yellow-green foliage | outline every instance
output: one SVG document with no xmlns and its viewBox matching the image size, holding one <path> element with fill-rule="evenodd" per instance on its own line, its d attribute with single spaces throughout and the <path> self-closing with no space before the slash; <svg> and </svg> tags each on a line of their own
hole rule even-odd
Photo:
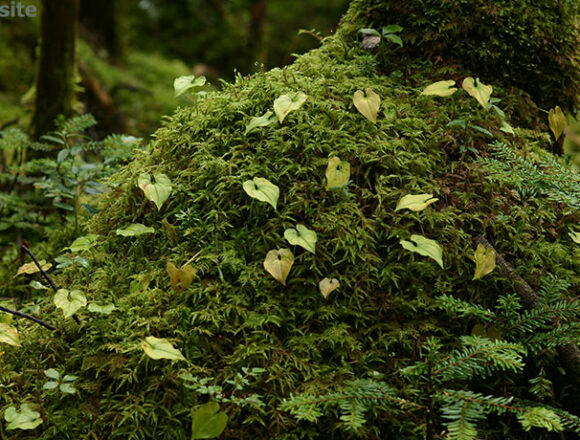
<svg viewBox="0 0 580 440">
<path fill-rule="evenodd" d="M 579 219 L 577 213 L 539 193 L 524 195 L 501 180 L 488 181 L 485 165 L 473 162 L 474 155 L 490 155 L 489 137 L 482 132 L 445 127 L 453 119 L 462 118 L 483 127 L 529 158 L 541 158 L 550 138 L 536 132 L 518 129 L 515 138 L 500 132 L 501 119 L 464 93 L 447 99 L 419 95 L 439 72 L 426 65 L 399 66 L 416 72 L 415 76 L 383 75 L 375 57 L 361 48 L 355 33 L 362 23 L 356 1 L 337 36 L 326 39 L 322 48 L 300 57 L 292 66 L 243 78 L 175 113 L 156 134 L 148 149 L 112 178 L 113 188 L 102 200 L 100 213 L 89 222 L 88 230 L 99 235 L 99 245 L 82 255 L 91 261 L 91 268 L 66 271 L 57 281 L 63 287 L 82 290 L 90 303 L 114 303 L 118 310 L 106 316 L 81 309 L 82 332 L 52 304 L 52 294 L 44 294 L 40 314 L 63 329 L 57 336 L 23 321 L 19 325 L 23 347 L 0 356 L 1 408 L 28 400 L 41 406 L 47 421 L 35 432 L 0 432 L 0 439 L 100 438 L 115 439 L 190 439 L 192 408 L 208 399 L 184 387 L 179 375 L 210 376 L 222 385 L 245 367 L 265 368 L 242 392 L 260 394 L 265 405 L 262 409 L 226 407 L 230 419 L 223 438 L 279 439 L 318 438 L 353 438 L 330 413 L 317 425 L 298 421 L 278 408 L 282 399 L 297 392 L 326 393 L 346 381 L 377 370 L 402 394 L 415 392 L 400 385 L 400 368 L 411 365 L 419 356 L 427 336 L 442 337 L 452 348 L 460 335 L 469 334 L 471 323 L 450 319 L 433 307 L 433 300 L 444 293 L 492 307 L 499 293 L 513 288 L 497 271 L 473 283 L 473 238 L 483 232 L 533 286 L 547 271 L 568 279 L 577 288 L 580 253 L 566 233 Z M 424 421 L 404 412 L 369 414 L 375 430 L 362 431 L 367 438 L 421 439 Z M 275 98 L 300 91 L 309 96 L 302 106 L 279 121 L 244 135 L 249 119 L 272 110 Z M 76 397 L 38 399 L 47 367 L 79 376 Z M 159 211 L 137 185 L 141 173 L 168 175 L 174 189 Z M 262 266 L 270 249 L 291 248 L 295 258 L 285 286 L 273 279 Z M 139 347 L 147 336 L 169 339 L 188 361 L 151 360 Z M 434 261 L 403 249 L 399 242 L 420 234 L 441 244 L 444 270 Z M 242 183 L 257 177 L 266 178 L 281 189 L 276 208 L 247 196 Z M 367 119 L 352 105 L 355 91 L 371 89 L 382 98 L 376 125 Z M 351 183 L 343 190 L 328 189 L 325 174 L 330 157 L 349 162 Z M 199 253 L 191 263 L 197 271 L 193 283 L 183 290 L 173 288 L 166 270 L 168 261 L 179 267 Z M 286 242 L 283 232 L 300 224 L 317 233 L 316 254 Z M 440 199 L 420 212 L 395 211 L 398 201 L 407 194 L 431 194 Z M 133 222 L 155 227 L 155 234 L 123 238 L 114 231 Z M 526 390 L 496 376 L 489 388 L 527 397 Z M 317 289 L 325 277 L 338 279 L 341 285 L 325 299 Z M 505 438 L 500 424 L 486 424 L 489 438 Z M 398 65 L 398 52 L 389 54 L 392 65 Z"/>
</svg>

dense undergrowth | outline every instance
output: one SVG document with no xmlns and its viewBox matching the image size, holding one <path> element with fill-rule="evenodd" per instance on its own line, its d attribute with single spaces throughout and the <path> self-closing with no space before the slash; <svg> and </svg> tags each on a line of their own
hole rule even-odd
<svg viewBox="0 0 580 440">
<path fill-rule="evenodd" d="M 419 95 L 426 85 L 440 79 L 460 79 L 479 73 L 402 57 L 394 45 L 382 44 L 380 54 L 362 49 L 357 30 L 368 24 L 363 1 L 353 3 L 337 35 L 326 39 L 322 47 L 298 58 L 292 66 L 241 78 L 177 111 L 155 135 L 153 142 L 107 182 L 111 189 L 99 200 L 99 212 L 86 223 L 86 232 L 98 235 L 98 245 L 79 253 L 91 266 L 64 268 L 56 278 L 58 286 L 81 290 L 90 303 L 116 305 L 109 315 L 83 308 L 77 313 L 81 326 L 53 305 L 52 292 L 35 294 L 26 303 L 38 305 L 38 315 L 59 328 L 58 335 L 27 321 L 17 321 L 22 347 L 6 347 L 0 361 L 0 408 L 29 403 L 40 412 L 43 423 L 33 431 L 9 431 L 0 423 L 0 439 L 189 439 L 197 406 L 216 399 L 230 418 L 221 438 L 247 439 L 360 438 L 435 439 L 445 430 L 451 438 L 474 438 L 476 425 L 482 439 L 544 439 L 563 429 L 579 432 L 580 422 L 573 416 L 576 391 L 561 367 L 556 348 L 578 339 L 577 308 L 579 248 L 570 237 L 579 220 L 578 176 L 550 153 L 554 144 L 548 133 L 515 127 L 515 135 L 501 131 L 503 118 L 462 92 L 446 98 Z M 515 280 L 498 270 L 473 282 L 473 245 L 482 234 L 543 299 L 541 311 L 525 312 L 516 293 Z M 304 104 L 280 122 L 244 134 L 251 118 L 270 111 L 276 97 L 300 91 L 308 96 Z M 145 198 L 137 182 L 142 173 L 167 175 L 173 187 L 161 210 Z M 284 287 L 263 270 L 267 252 L 284 247 L 292 250 L 295 260 Z M 256 177 L 263 177 L 281 188 L 277 209 L 248 197 L 241 184 Z M 400 246 L 414 234 L 436 240 L 443 249 L 443 267 Z M 152 360 L 139 344 L 148 336 L 169 339 L 187 360 Z M 326 189 L 325 171 L 331 156 L 350 162 L 352 182 L 341 190 Z M 371 88 L 382 100 L 376 125 L 363 117 L 352 104 L 354 92 Z M 52 232 L 48 243 L 31 245 L 44 258 L 51 258 L 76 238 L 72 225 Z M 49 368 L 77 376 L 74 395 L 42 390 Z M 283 231 L 301 224 L 317 233 L 316 254 L 287 243 Z M 495 86 L 493 95 L 513 126 L 526 99 Z M 182 291 L 173 287 L 166 270 L 168 261 L 178 267 L 191 260 L 196 272 L 193 283 Z M 394 210 L 405 194 L 434 194 L 439 200 L 420 212 Z M 116 230 L 137 222 L 155 228 L 153 234 L 122 238 Z M 341 286 L 324 299 L 317 286 L 324 277 L 337 278 Z M 562 182 L 554 187 L 550 176 L 561 174 Z M 466 129 L 449 122 L 466 120 Z"/>
</svg>

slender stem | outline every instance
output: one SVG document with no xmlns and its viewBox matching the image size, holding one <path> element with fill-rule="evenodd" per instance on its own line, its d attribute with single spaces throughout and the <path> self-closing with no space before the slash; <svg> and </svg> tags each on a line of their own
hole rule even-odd
<svg viewBox="0 0 580 440">
<path fill-rule="evenodd" d="M 58 288 L 54 282 L 42 267 L 33 253 L 25 244 L 22 244 L 21 247 L 31 258 L 43 276 L 49 283 L 54 291 L 57 292 Z M 80 320 L 77 315 L 72 315 L 74 320 L 78 325 L 82 325 Z"/>
<path fill-rule="evenodd" d="M 40 319 L 25 313 L 18 311 L 12 310 L 2 306 L 0 306 L 0 311 L 1 311 L 30 320 L 52 331 L 56 331 L 57 329 L 49 324 Z"/>
<path fill-rule="evenodd" d="M 54 291 L 58 291 L 58 289 L 54 282 L 47 273 L 42 267 L 35 256 L 29 248 L 24 244 L 22 244 L 21 247 L 31 258 L 43 276 L 48 282 L 51 286 Z"/>
</svg>

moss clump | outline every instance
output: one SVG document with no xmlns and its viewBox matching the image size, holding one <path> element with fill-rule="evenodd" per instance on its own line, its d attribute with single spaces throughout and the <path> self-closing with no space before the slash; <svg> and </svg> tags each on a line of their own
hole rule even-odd
<svg viewBox="0 0 580 440">
<path fill-rule="evenodd" d="M 566 105 L 569 109 L 574 107 L 580 94 L 580 56 L 579 11 L 578 2 L 574 0 L 524 0 L 520 1 L 454 0 L 443 2 L 435 0 L 414 0 L 408 1 L 386 0 L 380 1 L 366 0 L 361 2 L 358 11 L 367 21 L 367 25 L 381 26 L 385 24 L 395 23 L 403 26 L 404 52 L 414 57 L 425 57 L 465 67 L 475 75 L 492 82 L 521 88 L 531 94 L 539 105 L 550 108 L 556 105 Z"/>
<path fill-rule="evenodd" d="M 429 81 L 423 77 L 437 75 L 432 66 L 418 65 L 415 77 L 384 76 L 375 57 L 353 42 L 361 22 L 356 1 L 339 34 L 286 68 L 243 78 L 191 106 L 177 111 L 156 134 L 151 146 L 112 179 L 113 188 L 102 200 L 100 213 L 89 222 L 88 230 L 99 235 L 99 245 L 84 254 L 92 267 L 65 271 L 58 283 L 84 291 L 90 302 L 116 304 L 117 310 L 107 316 L 81 310 L 82 332 L 46 299 L 41 314 L 49 321 L 62 322 L 63 335 L 56 337 L 23 322 L 23 348 L 7 351 L 0 361 L 2 376 L 11 384 L 0 397 L 2 407 L 40 394 L 44 369 L 57 368 L 80 377 L 78 397 L 49 396 L 40 404 L 47 421 L 34 433 L 3 434 L 6 439 L 102 438 L 113 439 L 190 439 L 192 408 L 208 398 L 183 386 L 180 374 L 208 377 L 227 387 L 245 367 L 266 369 L 243 388 L 243 395 L 260 394 L 263 408 L 228 406 L 230 419 L 223 438 L 353 438 L 330 413 L 317 425 L 298 422 L 278 408 L 282 398 L 297 392 L 325 393 L 349 379 L 378 371 L 404 395 L 415 392 L 401 385 L 399 370 L 419 358 L 427 336 L 439 336 L 453 348 L 459 336 L 469 333 L 471 322 L 453 321 L 432 306 L 435 297 L 448 293 L 486 305 L 493 305 L 499 290 L 510 289 L 511 283 L 497 274 L 473 283 L 472 238 L 484 232 L 534 286 L 547 271 L 578 284 L 575 266 L 579 259 L 566 237 L 567 228 L 578 221 L 578 215 L 538 194 L 522 196 L 503 183 L 486 180 L 486 169 L 472 158 L 489 155 L 489 135 L 476 130 L 458 130 L 446 126 L 454 118 L 468 119 L 529 157 L 543 157 L 550 138 L 534 131 L 520 130 L 509 140 L 499 129 L 501 120 L 466 95 L 446 100 L 418 95 Z M 264 271 L 263 262 L 268 250 L 291 247 L 284 239 L 284 230 L 302 224 L 317 232 L 316 255 L 294 247 L 295 262 L 284 288 Z M 361 432 L 367 438 L 418 439 L 422 421 L 403 411 L 369 415 L 372 428 Z M 289 114 L 284 122 L 243 135 L 250 117 L 265 114 L 279 95 L 293 92 L 305 92 L 309 97 L 302 108 Z M 141 172 L 165 173 L 173 182 L 172 195 L 160 211 L 143 197 L 136 180 Z M 150 335 L 172 340 L 188 362 L 153 361 L 143 354 L 139 342 Z M 444 270 L 433 261 L 401 248 L 399 241 L 417 233 L 438 241 L 444 249 Z M 245 195 L 243 181 L 262 176 L 279 186 L 281 193 L 276 210 Z M 324 174 L 330 156 L 350 162 L 352 181 L 347 192 L 326 190 Z M 355 91 L 371 88 L 383 98 L 378 123 L 374 125 L 356 111 L 351 101 Z M 196 280 L 181 293 L 172 289 L 165 269 L 167 261 L 182 265 L 195 254 Z M 435 193 L 440 200 L 421 213 L 395 212 L 397 201 L 406 194 Z M 155 235 L 123 239 L 114 231 L 133 222 L 155 227 Z M 491 385 L 526 398 L 526 386 L 498 376 Z M 341 287 L 324 300 L 317 287 L 323 277 L 339 278 Z M 503 422 L 485 425 L 490 438 L 503 438 Z"/>
</svg>

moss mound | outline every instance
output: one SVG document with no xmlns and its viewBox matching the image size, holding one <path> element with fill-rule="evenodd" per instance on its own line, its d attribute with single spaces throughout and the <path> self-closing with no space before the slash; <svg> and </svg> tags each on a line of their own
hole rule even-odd
<svg viewBox="0 0 580 440">
<path fill-rule="evenodd" d="M 150 147 L 112 179 L 113 189 L 102 200 L 100 213 L 89 222 L 87 230 L 99 236 L 99 244 L 82 255 L 91 261 L 91 268 L 65 271 L 57 282 L 70 289 L 82 289 L 90 303 L 113 303 L 118 308 L 109 315 L 80 310 L 81 329 L 46 298 L 40 313 L 47 321 L 59 322 L 62 332 L 58 337 L 37 326 L 19 323 L 24 345 L 18 350 L 7 349 L 0 362 L 4 387 L 0 400 L 3 407 L 28 401 L 43 409 L 44 425 L 31 432 L 0 431 L 5 439 L 187 439 L 191 437 L 192 409 L 207 400 L 207 394 L 183 386 L 182 373 L 205 379 L 243 400 L 259 394 L 264 406 L 224 405 L 230 418 L 222 438 L 352 438 L 332 412 L 315 424 L 300 422 L 278 407 L 282 399 L 298 392 L 326 393 L 348 380 L 378 372 L 403 395 L 414 395 L 401 379 L 400 371 L 422 356 L 427 337 L 436 336 L 455 348 L 459 336 L 469 334 L 474 320 L 453 320 L 433 304 L 435 299 L 446 293 L 491 307 L 501 291 L 512 290 L 512 281 L 496 273 L 473 283 L 473 240 L 483 232 L 534 288 L 549 271 L 578 285 L 576 270 L 580 255 L 567 236 L 568 228 L 579 221 L 578 211 L 541 191 L 521 193 L 505 178 L 488 179 L 491 168 L 479 159 L 492 156 L 491 136 L 510 143 L 513 154 L 535 160 L 552 160 L 548 135 L 518 128 L 514 137 L 500 131 L 501 117 L 481 107 L 467 94 L 445 99 L 419 95 L 433 76 L 443 79 L 450 73 L 422 63 L 405 67 L 417 74 L 384 76 L 375 56 L 362 49 L 355 30 L 362 26 L 366 2 L 355 2 L 337 35 L 326 40 L 323 47 L 298 58 L 292 66 L 244 78 L 175 113 L 157 133 Z M 395 411 L 370 413 L 368 425 L 358 434 L 368 438 L 418 439 L 425 428 L 417 414 Z M 279 122 L 244 135 L 249 119 L 271 110 L 275 98 L 296 91 L 309 95 L 304 105 Z M 167 174 L 174 188 L 161 210 L 145 199 L 136 179 L 142 172 Z M 43 395 L 41 390 L 48 367 L 79 376 L 77 396 Z M 284 287 L 264 270 L 263 261 L 270 249 L 290 248 L 296 258 Z M 241 183 L 255 177 L 267 178 L 281 189 L 277 209 L 248 197 Z M 154 361 L 145 355 L 139 345 L 148 336 L 169 339 L 188 361 Z M 400 246 L 415 233 L 437 241 L 443 249 L 443 267 Z M 325 172 L 329 158 L 337 156 L 351 164 L 351 184 L 339 191 L 326 189 Z M 370 88 L 383 99 L 376 125 L 366 119 L 353 107 L 353 93 Z M 172 288 L 166 269 L 168 261 L 179 266 L 194 257 L 195 281 L 182 292 Z M 283 231 L 301 223 L 318 234 L 315 254 L 286 242 Z M 440 199 L 422 212 L 394 211 L 398 201 L 407 194 L 433 193 Z M 528 399 L 526 381 L 505 376 L 474 385 L 493 391 L 509 385 L 511 393 Z M 155 234 L 125 239 L 114 231 L 133 222 L 155 227 Z M 324 299 L 317 286 L 324 277 L 340 279 L 340 287 Z M 493 420 L 486 425 L 488 438 L 504 438 L 505 421 Z M 446 124 L 460 117 L 482 130 L 449 128 Z M 543 438 L 543 431 L 527 434 L 512 426 L 517 438 Z M 564 403 L 570 390 L 561 386 L 557 397 Z M 509 103 L 509 96 L 500 90 L 493 93 Z M 396 65 L 398 54 L 393 48 L 389 59 Z M 265 371 L 254 376 L 246 368 L 259 368 Z"/>
<path fill-rule="evenodd" d="M 579 5 L 575 0 L 556 1 L 552 0 L 495 1 L 479 0 L 471 1 L 455 0 L 443 2 L 435 0 L 402 2 L 394 0 L 372 1 L 361 2 L 361 12 L 369 24 L 381 26 L 385 23 L 396 23 L 404 27 L 403 37 L 406 44 L 404 52 L 414 57 L 427 57 L 437 61 L 464 66 L 470 71 L 484 79 L 510 87 L 515 86 L 528 92 L 540 106 L 548 108 L 563 104 L 572 109 L 577 104 L 580 93 L 580 53 L 578 19 Z"/>
</svg>

